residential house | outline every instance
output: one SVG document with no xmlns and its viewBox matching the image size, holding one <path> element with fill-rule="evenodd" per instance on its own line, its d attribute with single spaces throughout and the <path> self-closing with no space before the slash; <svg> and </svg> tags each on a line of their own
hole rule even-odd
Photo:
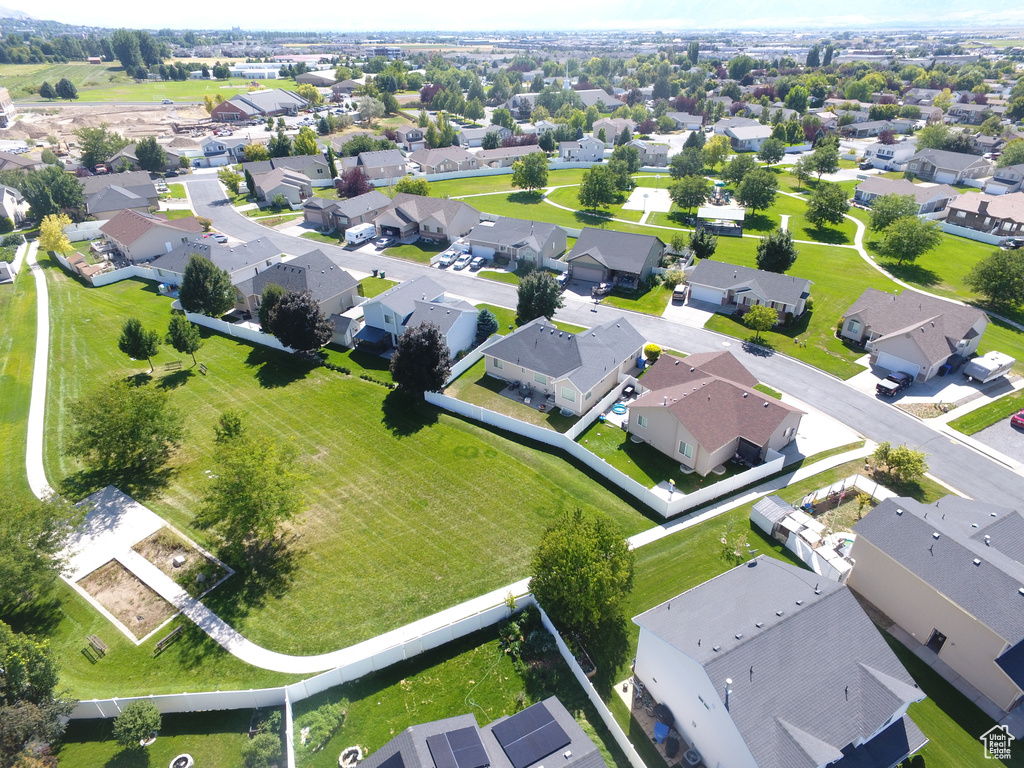
<svg viewBox="0 0 1024 768">
<path fill-rule="evenodd" d="M 361 87 L 361 83 L 350 79 L 348 80 L 344 80 L 334 84 L 332 87 L 332 93 L 335 98 L 349 96 L 357 89 Z"/>
<path fill-rule="evenodd" d="M 906 162 L 917 153 L 916 140 L 899 141 L 893 144 L 885 144 L 877 142 L 867 146 L 864 151 L 864 159 L 872 164 L 876 168 L 890 170 L 902 170 Z"/>
<path fill-rule="evenodd" d="M 373 181 L 396 180 L 406 175 L 407 171 L 406 159 L 399 150 L 394 149 L 363 152 L 354 157 L 348 156 L 339 158 L 343 169 L 358 167 L 362 170 L 367 179 Z"/>
<path fill-rule="evenodd" d="M 26 155 L 11 153 L 13 152 L 0 151 L 0 171 L 6 170 L 27 171 L 42 169 L 45 165 L 39 159 Z"/>
<path fill-rule="evenodd" d="M 785 107 L 780 104 L 771 105 L 766 107 L 756 102 L 752 102 L 745 105 L 742 111 L 748 117 L 760 121 L 762 114 L 767 110 L 769 122 L 773 121 L 775 113 L 779 112 L 781 116 L 780 120 L 785 123 L 795 116 L 799 120 L 800 115 L 797 111 Z"/>
<path fill-rule="evenodd" d="M 198 255 L 204 257 L 229 274 L 232 285 L 236 285 L 281 262 L 282 254 L 279 248 L 267 239 L 263 238 L 236 245 L 221 244 L 209 238 L 191 237 L 168 252 L 148 262 L 147 266 L 159 281 L 171 285 L 181 285 L 185 269 L 192 255 Z"/>
<path fill-rule="evenodd" d="M 704 476 L 720 465 L 735 458 L 752 465 L 759 465 L 767 459 L 769 451 L 779 451 L 795 439 L 803 412 L 781 401 L 758 393 L 754 388 L 759 383 L 730 351 L 695 354 L 684 359 L 663 353 L 640 381 L 641 396 L 629 405 L 628 431 L 672 459 Z"/>
<path fill-rule="evenodd" d="M 456 134 L 459 140 L 460 146 L 468 148 L 482 147 L 483 141 L 485 136 L 490 133 L 496 133 L 500 142 L 512 136 L 512 131 L 505 127 L 493 124 L 485 127 L 475 128 L 456 128 Z"/>
<path fill-rule="evenodd" d="M 928 742 L 906 711 L 910 704 L 926 698 L 847 587 L 800 567 L 761 555 L 633 618 L 640 630 L 634 671 L 654 700 L 666 706 L 683 741 L 694 746 L 702 765 L 736 768 L 891 768 Z"/>
<path fill-rule="evenodd" d="M 303 175 L 312 186 L 318 187 L 333 186 L 333 181 L 328 164 L 324 156 L 320 154 L 272 158 L 264 161 L 248 162 L 242 164 L 242 170 L 243 174 L 247 171 L 254 177 L 268 172 L 272 170 L 287 170 Z"/>
<path fill-rule="evenodd" d="M 295 77 L 296 84 L 309 84 L 319 88 L 331 87 L 338 82 L 330 70 L 314 71 L 306 72 Z"/>
<path fill-rule="evenodd" d="M 264 144 L 269 140 L 251 139 L 244 137 L 221 137 L 211 136 L 203 139 L 200 143 L 202 153 L 202 157 L 194 157 L 192 161 L 193 167 L 216 167 L 245 162 L 245 147 L 251 143 Z"/>
<path fill-rule="evenodd" d="M 416 150 L 409 156 L 409 160 L 419 165 L 420 171 L 426 175 L 432 175 L 442 173 L 451 173 L 459 171 L 474 170 L 480 167 L 477 157 L 461 147 L 450 146 L 450 147 L 430 149 L 423 147 Z"/>
<path fill-rule="evenodd" d="M 557 130 L 560 126 L 557 124 L 547 120 L 538 120 L 533 125 L 533 133 L 539 136 L 551 131 Z"/>
<path fill-rule="evenodd" d="M 510 167 L 517 161 L 529 154 L 544 152 L 536 145 L 525 145 L 521 146 L 501 147 L 491 150 L 481 150 L 475 155 L 481 167 L 500 168 Z"/>
<path fill-rule="evenodd" d="M 945 122 L 952 123 L 970 125 L 980 125 L 986 119 L 994 113 L 994 107 L 986 104 L 962 103 L 952 103 L 946 111 L 946 115 Z"/>
<path fill-rule="evenodd" d="M 11 126 L 15 119 L 16 115 L 16 109 L 12 99 L 6 87 L 0 87 L 0 128 L 6 128 Z"/>
<path fill-rule="evenodd" d="M 704 120 L 703 115 L 693 115 L 683 112 L 669 112 L 665 114 L 675 123 L 676 130 L 703 130 Z"/>
<path fill-rule="evenodd" d="M 585 89 L 575 91 L 582 101 L 584 111 L 591 106 L 597 106 L 601 112 L 611 112 L 620 107 L 625 106 L 624 102 L 610 95 L 604 89 Z"/>
<path fill-rule="evenodd" d="M 668 145 L 639 139 L 635 139 L 627 143 L 627 146 L 635 147 L 638 151 L 641 166 L 646 167 L 667 167 L 668 163 Z"/>
<path fill-rule="evenodd" d="M 4 217 L 10 219 L 16 226 L 20 226 L 25 219 L 29 208 L 28 204 L 21 192 L 15 188 L 6 186 L 0 185 L 0 217 Z"/>
<path fill-rule="evenodd" d="M 405 124 L 400 126 L 396 130 L 397 138 L 397 142 L 406 152 L 411 152 L 426 147 L 425 130 L 414 124 Z"/>
<path fill-rule="evenodd" d="M 449 354 L 453 357 L 460 351 L 470 348 L 474 344 L 477 327 L 477 309 L 466 301 L 447 297 L 443 288 L 430 278 L 423 276 L 398 285 L 362 303 L 364 326 L 355 336 L 357 342 L 372 349 L 393 346 L 406 331 L 427 321 L 438 326 L 448 345 Z"/>
<path fill-rule="evenodd" d="M 753 126 L 731 126 L 725 129 L 724 133 L 730 140 L 733 149 L 738 152 L 756 152 L 760 150 L 761 146 L 772 134 L 772 126 L 758 124 Z"/>
<path fill-rule="evenodd" d="M 656 236 L 611 231 L 589 227 L 585 227 L 565 259 L 569 266 L 569 272 L 573 280 L 598 283 L 611 282 L 634 288 L 649 277 L 653 268 L 659 266 L 667 246 Z"/>
<path fill-rule="evenodd" d="M 118 185 L 109 185 L 85 198 L 86 212 L 97 220 L 108 220 L 122 210 L 131 210 L 148 213 L 151 208 L 157 207 L 155 203 L 151 205 L 150 200 L 137 193 Z"/>
<path fill-rule="evenodd" d="M 483 728 L 478 727 L 474 714 L 467 714 L 412 726 L 401 732 L 360 763 L 363 768 L 527 768 L 540 768 L 556 764 L 562 768 L 604 768 L 604 760 L 595 745 L 556 697 L 550 697 L 507 717 L 501 717 Z"/>
<path fill-rule="evenodd" d="M 615 144 L 620 134 L 628 130 L 631 135 L 635 133 L 637 125 L 636 121 L 628 118 L 601 118 L 593 122 L 592 133 L 592 137 L 600 139 L 600 135 L 603 129 L 605 136 L 604 140 L 607 147 Z"/>
<path fill-rule="evenodd" d="M 862 139 L 876 137 L 880 135 L 883 131 L 891 131 L 896 132 L 897 126 L 896 121 L 884 120 L 867 120 L 867 121 L 851 123 L 841 127 L 840 132 L 843 136 L 849 138 Z M 902 133 L 906 131 L 898 131 Z"/>
<path fill-rule="evenodd" d="M 564 141 L 559 143 L 560 159 L 567 162 L 600 162 L 604 159 L 605 143 L 599 139 L 586 136 L 578 141 Z"/>
<path fill-rule="evenodd" d="M 982 193 L 970 193 L 962 195 L 950 203 L 946 218 L 948 223 L 987 233 L 999 237 L 1015 237 L 1024 235 L 1024 191 L 1000 195 L 990 195 Z"/>
<path fill-rule="evenodd" d="M 728 313 L 744 313 L 756 305 L 767 306 L 777 311 L 780 322 L 786 319 L 787 315 L 797 318 L 804 313 L 812 281 L 803 278 L 745 267 L 703 258 L 688 276 L 691 300 L 714 304 L 717 311 Z"/>
<path fill-rule="evenodd" d="M 97 218 L 111 218 L 100 215 L 106 212 L 117 211 L 127 207 L 144 211 L 159 206 L 159 196 L 154 183 L 148 172 L 142 171 L 130 171 L 121 173 L 82 177 L 77 179 L 83 190 L 87 212 Z M 129 205 L 116 206 L 119 199 Z"/>
<path fill-rule="evenodd" d="M 289 292 L 310 292 L 323 313 L 329 317 L 334 314 L 339 314 L 354 307 L 359 301 L 358 288 L 360 283 L 352 276 L 318 249 L 286 262 L 279 262 L 236 284 L 237 308 L 255 316 L 259 308 L 260 298 L 268 285 L 275 284 Z"/>
<path fill-rule="evenodd" d="M 475 208 L 460 200 L 427 197 L 398 192 L 388 207 L 372 220 L 381 235 L 392 236 L 404 239 L 417 236 L 428 240 L 454 240 L 467 234 L 480 220 L 480 214 Z"/>
<path fill-rule="evenodd" d="M 947 184 L 927 185 L 919 185 L 905 179 L 890 179 L 879 176 L 870 176 L 859 183 L 854 192 L 854 202 L 868 207 L 879 197 L 890 194 L 913 196 L 918 205 L 918 216 L 944 210 L 951 201 L 960 197 L 960 192 Z"/>
<path fill-rule="evenodd" d="M 119 250 L 130 263 L 149 261 L 162 254 L 171 252 L 174 248 L 203 231 L 203 227 L 193 216 L 177 219 L 169 220 L 159 215 L 127 210 L 123 210 L 101 226 L 100 230 L 105 240 Z"/>
<path fill-rule="evenodd" d="M 999 151 L 1005 146 L 1006 142 L 1001 136 L 991 136 L 977 132 L 971 139 L 973 152 L 977 154 L 984 155 Z"/>
<path fill-rule="evenodd" d="M 528 119 L 534 108 L 537 93 L 522 93 L 513 95 L 502 106 L 510 111 L 514 117 L 525 120 Z"/>
<path fill-rule="evenodd" d="M 927 381 L 937 374 L 941 366 L 956 358 L 966 358 L 976 351 L 989 321 L 985 313 L 977 309 L 911 290 L 905 290 L 899 294 L 890 294 L 868 287 L 846 312 L 840 324 L 840 336 L 869 350 L 871 365 L 892 371 L 902 371 L 921 381 Z"/>
<path fill-rule="evenodd" d="M 907 161 L 905 171 L 913 173 L 915 178 L 939 183 L 956 184 L 962 183 L 967 179 L 978 179 L 991 175 L 992 163 L 977 156 L 935 149 L 922 149 Z"/>
<path fill-rule="evenodd" d="M 355 225 L 371 222 L 386 208 L 392 203 L 391 199 L 377 189 L 361 195 L 346 199 L 330 199 L 310 196 L 303 204 L 304 220 L 313 224 L 325 231 L 337 230 L 342 232 Z"/>
<path fill-rule="evenodd" d="M 246 121 L 254 118 L 284 115 L 294 115 L 309 105 L 308 101 L 295 93 L 285 89 L 264 89 L 245 93 L 240 93 L 215 106 L 211 112 L 211 118 L 216 121 L 231 122 Z"/>
<path fill-rule="evenodd" d="M 464 238 L 469 245 L 473 255 L 487 258 L 502 257 L 512 262 L 525 262 L 542 269 L 545 259 L 555 259 L 565 251 L 567 246 L 567 232 L 557 225 L 502 216 L 497 221 L 480 223 Z"/>
<path fill-rule="evenodd" d="M 621 377 L 634 371 L 645 340 L 623 316 L 577 334 L 561 331 L 544 318 L 539 318 L 524 325 L 484 349 L 485 370 L 488 375 L 507 381 L 518 381 L 532 388 L 534 394 L 530 397 L 546 398 L 551 408 L 557 408 L 581 415 L 592 407 L 619 382 Z"/>
<path fill-rule="evenodd" d="M 715 123 L 713 127 L 713 131 L 715 135 L 727 135 L 726 131 L 733 128 L 762 126 L 757 120 L 741 116 L 723 117 Z"/>
<path fill-rule="evenodd" d="M 118 171 L 124 168 L 131 170 L 137 170 L 141 168 L 136 153 L 136 143 L 132 143 L 121 149 L 110 157 L 104 165 L 112 171 Z M 171 148 L 164 146 L 165 160 L 164 165 L 160 172 L 180 168 L 180 155 Z"/>
<path fill-rule="evenodd" d="M 308 198 L 312 197 L 313 193 L 309 178 L 301 173 L 284 168 L 277 168 L 263 173 L 251 174 L 254 186 L 253 192 L 257 200 L 273 201 L 278 195 L 283 196 L 292 207 L 300 205 Z"/>
<path fill-rule="evenodd" d="M 994 168 L 990 179 L 986 181 L 983 191 L 989 195 L 1000 195 L 1024 191 L 1024 163 L 1008 166 Z"/>
<path fill-rule="evenodd" d="M 897 497 L 885 500 L 853 526 L 856 537 L 851 554 L 856 563 L 847 583 L 920 645 L 915 652 L 941 674 L 960 678 L 953 683 L 963 691 L 964 683 L 996 705 L 994 709 L 985 701 L 984 710 L 996 719 L 1021 703 L 1024 692 L 1024 613 L 1021 609 L 1024 562 L 1021 545 L 1024 540 L 1024 517 L 1019 510 L 1002 508 L 980 501 L 948 495 L 931 504 L 923 504 L 911 498 Z"/>
</svg>

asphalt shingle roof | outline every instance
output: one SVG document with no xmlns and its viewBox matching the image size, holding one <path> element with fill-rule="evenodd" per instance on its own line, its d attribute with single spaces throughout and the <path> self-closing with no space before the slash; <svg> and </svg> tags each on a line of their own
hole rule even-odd
<svg viewBox="0 0 1024 768">
<path fill-rule="evenodd" d="M 287 291 L 309 292 L 318 303 L 335 297 L 358 284 L 357 280 L 318 249 L 290 261 L 276 264 L 250 279 L 239 284 L 238 288 L 246 295 L 261 295 L 265 287 L 270 284 L 278 284 Z"/>
<path fill-rule="evenodd" d="M 121 211 L 100 228 L 101 232 L 111 237 L 118 242 L 129 246 L 155 227 L 159 226 L 172 228 L 184 232 L 196 234 L 202 231 L 202 226 L 194 216 L 170 220 L 150 214 L 126 209 Z"/>
<path fill-rule="evenodd" d="M 378 295 L 378 296 L 368 301 L 375 302 L 379 301 L 396 312 L 401 319 L 407 317 L 416 310 L 416 301 L 432 301 L 444 294 L 444 288 L 427 276 L 422 276 L 411 280 L 403 282 Z"/>
<path fill-rule="evenodd" d="M 842 750 L 858 739 L 869 737 L 906 703 L 925 697 L 846 587 L 809 571 L 761 555 L 634 618 L 634 622 L 702 665 L 724 704 L 726 679 L 731 679 L 728 712 L 759 768 L 811 768 L 843 757 Z"/>
<path fill-rule="evenodd" d="M 163 269 L 171 272 L 182 273 L 192 255 L 197 254 L 207 258 L 220 268 L 230 273 L 265 261 L 269 258 L 280 255 L 281 251 L 269 240 L 262 238 L 238 245 L 221 244 L 206 237 L 189 241 L 178 246 L 168 253 L 157 257 L 147 265 L 154 269 Z"/>
<path fill-rule="evenodd" d="M 765 300 L 797 305 L 801 297 L 809 293 L 810 281 L 803 278 L 734 265 L 710 259 L 702 259 L 688 277 L 688 282 L 695 285 L 702 285 L 722 289 L 727 289 L 747 286 Z"/>
<path fill-rule="evenodd" d="M 421 223 L 431 216 L 435 216 L 446 225 L 450 224 L 457 214 L 465 208 L 474 209 L 466 203 L 458 200 L 427 197 L 405 193 L 397 193 L 392 201 L 390 206 L 378 216 L 374 223 L 384 220 L 386 225 L 390 225 L 390 219 L 397 218 L 399 222 L 404 223 L 412 221 Z"/>
<path fill-rule="evenodd" d="M 438 327 L 442 334 L 447 334 L 458 320 L 467 312 L 476 317 L 477 309 L 467 302 L 460 300 L 448 302 L 430 302 L 422 300 L 414 300 L 415 309 L 404 325 L 411 329 L 423 323 L 432 323 Z"/>
<path fill-rule="evenodd" d="M 917 159 L 922 159 L 926 160 L 939 169 L 961 172 L 979 163 L 986 165 L 992 164 L 975 155 L 936 149 L 926 148 L 918 151 L 910 160 L 910 163 Z"/>
<path fill-rule="evenodd" d="M 641 273 L 653 247 L 657 244 L 660 249 L 665 245 L 659 238 L 649 235 L 643 235 L 585 227 L 571 250 L 566 256 L 566 261 L 570 263 L 576 259 L 588 255 L 600 264 L 611 270 L 637 274 Z"/>
<path fill-rule="evenodd" d="M 867 194 L 880 195 L 892 194 L 913 196 L 919 206 L 936 199 L 947 199 L 952 200 L 960 196 L 960 192 L 948 185 L 944 184 L 927 186 L 916 184 L 906 179 L 890 179 L 879 176 L 872 176 L 859 183 L 856 190 Z"/>
<path fill-rule="evenodd" d="M 507 247 L 518 247 L 524 245 L 528 245 L 539 252 L 555 233 L 557 225 L 529 220 L 507 217 L 502 217 L 491 224 L 480 223 L 466 236 L 466 240 L 471 243 L 478 242 L 503 245 Z"/>
</svg>

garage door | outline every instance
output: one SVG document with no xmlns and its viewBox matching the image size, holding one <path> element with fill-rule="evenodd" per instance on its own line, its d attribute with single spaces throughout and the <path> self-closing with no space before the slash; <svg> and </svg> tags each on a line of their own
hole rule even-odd
<svg viewBox="0 0 1024 768">
<path fill-rule="evenodd" d="M 598 268 L 578 267 L 572 267 L 572 279 L 581 281 L 598 283 L 604 281 L 604 271 Z"/>
<path fill-rule="evenodd" d="M 495 252 L 495 248 L 476 244 L 472 244 L 471 251 L 474 257 L 481 256 L 487 258 L 492 258 Z"/>
<path fill-rule="evenodd" d="M 879 351 L 876 363 L 877 366 L 891 371 L 902 371 L 916 378 L 921 366 L 902 359 L 883 351 Z"/>
<path fill-rule="evenodd" d="M 697 301 L 708 302 L 717 305 L 721 304 L 722 298 L 721 292 L 715 289 L 704 286 L 691 285 L 691 300 Z"/>
<path fill-rule="evenodd" d="M 956 182 L 956 177 L 955 173 L 949 172 L 937 171 L 935 175 L 935 182 L 940 183 L 952 184 Z"/>
</svg>

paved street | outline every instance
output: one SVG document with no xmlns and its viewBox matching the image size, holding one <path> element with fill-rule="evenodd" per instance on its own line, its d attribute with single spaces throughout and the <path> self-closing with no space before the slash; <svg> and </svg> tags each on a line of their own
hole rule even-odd
<svg viewBox="0 0 1024 768">
<path fill-rule="evenodd" d="M 930 472 L 969 496 L 1000 505 L 1017 506 L 1024 495 L 1024 478 L 972 449 L 936 431 L 885 402 L 855 390 L 838 379 L 782 354 L 765 354 L 758 349 L 745 349 L 743 342 L 704 330 L 686 327 L 665 318 L 638 314 L 570 298 L 556 316 L 560 320 L 588 327 L 609 321 L 624 314 L 645 337 L 667 347 L 690 353 L 727 349 L 734 351 L 757 378 L 771 386 L 798 395 L 800 399 L 876 441 L 904 442 L 927 451 Z M 433 269 L 413 262 L 357 252 L 272 232 L 268 237 L 285 252 L 302 254 L 318 247 L 345 267 L 365 272 L 384 268 L 389 276 L 403 281 L 426 273 L 454 294 L 501 306 L 515 307 L 516 287 L 469 275 Z M 268 236 L 268 230 L 234 211 L 222 193 L 218 180 L 192 177 L 187 180 L 192 201 L 198 215 L 209 217 L 220 231 L 243 240 Z"/>
</svg>

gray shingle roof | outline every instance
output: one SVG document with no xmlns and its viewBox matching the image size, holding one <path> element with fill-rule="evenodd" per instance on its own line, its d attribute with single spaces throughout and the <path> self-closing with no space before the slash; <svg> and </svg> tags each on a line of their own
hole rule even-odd
<svg viewBox="0 0 1024 768">
<path fill-rule="evenodd" d="M 281 251 L 269 240 L 262 238 L 238 245 L 220 244 L 208 238 L 192 239 L 148 263 L 149 267 L 182 274 L 192 254 L 202 255 L 220 268 L 230 273 L 265 261 L 269 258 L 280 255 Z"/>
<path fill-rule="evenodd" d="M 507 247 L 516 247 L 527 245 L 539 252 L 556 232 L 557 225 L 508 217 L 502 217 L 491 224 L 480 223 L 465 237 L 469 243 L 478 242 L 503 245 Z"/>
<path fill-rule="evenodd" d="M 105 188 L 86 197 L 86 209 L 88 213 L 114 211 L 129 208 L 146 207 L 149 199 L 117 185 Z"/>
<path fill-rule="evenodd" d="M 1021 536 L 1024 526 L 1021 512 L 949 495 L 930 505 L 924 505 L 912 499 L 899 497 L 882 502 L 854 526 L 854 531 L 964 610 L 995 631 L 1012 645 L 1024 640 L 1024 597 L 1017 591 L 1024 586 L 1024 562 L 1021 557 Z"/>
<path fill-rule="evenodd" d="M 444 288 L 427 276 L 423 276 L 403 282 L 369 300 L 371 302 L 381 302 L 393 310 L 402 318 L 407 317 L 416 310 L 416 301 L 431 301 L 444 294 Z"/>
<path fill-rule="evenodd" d="M 911 158 L 909 162 L 923 158 L 938 168 L 958 172 L 963 171 L 977 164 L 992 165 L 976 155 L 927 148 L 920 150 Z"/>
<path fill-rule="evenodd" d="M 809 292 L 811 282 L 807 279 L 734 265 L 710 259 L 702 259 L 687 279 L 689 283 L 723 289 L 748 286 L 764 299 L 789 304 L 795 304 Z"/>
<path fill-rule="evenodd" d="M 330 200 L 319 198 L 310 198 L 304 203 L 304 207 L 312 207 L 308 204 L 314 200 L 321 200 L 317 207 L 328 209 L 335 209 L 342 215 L 350 219 L 372 211 L 380 210 L 391 204 L 391 199 L 377 189 L 355 197 L 336 200 Z"/>
<path fill-rule="evenodd" d="M 488 347 L 487 354 L 513 365 L 517 365 L 546 375 L 556 380 L 566 378 L 583 393 L 587 392 L 611 371 L 637 353 L 644 343 L 644 337 L 632 327 L 623 316 L 612 321 L 577 334 L 561 331 L 542 318 L 530 322 Z"/>
<path fill-rule="evenodd" d="M 446 160 L 450 160 L 459 163 L 475 160 L 475 156 L 461 147 L 450 146 L 442 148 L 422 148 L 415 151 L 409 156 L 410 160 L 419 164 L 433 167 Z"/>
<path fill-rule="evenodd" d="M 460 300 L 449 302 L 430 302 L 417 299 L 414 303 L 415 309 L 406 322 L 404 327 L 411 329 L 423 323 L 432 323 L 438 327 L 442 334 L 447 334 L 455 324 L 464 314 L 469 313 L 475 317 L 477 313 L 476 308 L 467 302 Z"/>
<path fill-rule="evenodd" d="M 890 179 L 879 176 L 872 176 L 859 183 L 856 190 L 867 194 L 880 195 L 892 194 L 913 196 L 919 206 L 936 199 L 946 199 L 951 200 L 960 196 L 960 192 L 948 185 L 944 184 L 926 186 L 917 184 L 905 179 Z"/>
<path fill-rule="evenodd" d="M 842 750 L 859 738 L 868 738 L 906 703 L 925 698 L 846 586 L 780 561 L 760 556 L 634 618 L 634 622 L 702 665 L 724 704 L 727 677 L 732 680 L 728 711 L 759 768 L 812 768 L 843 756 Z"/>
<path fill-rule="evenodd" d="M 86 177 L 77 179 L 83 188 L 83 193 L 87 196 L 111 186 L 118 186 L 132 191 L 146 197 L 157 197 L 155 185 L 148 172 L 142 171 L 129 171 L 122 173 L 101 175 Z"/>
<path fill-rule="evenodd" d="M 432 216 L 437 216 L 444 224 L 448 224 L 465 208 L 475 211 L 472 207 L 461 200 L 434 198 L 406 193 L 396 194 L 389 207 L 381 213 L 374 223 L 384 221 L 386 225 L 390 225 L 392 219 L 396 218 L 403 223 L 413 221 L 420 223 Z"/>
<path fill-rule="evenodd" d="M 251 279 L 237 285 L 245 295 L 261 295 L 265 287 L 270 284 L 278 284 L 287 291 L 309 291 L 317 302 L 322 302 L 335 297 L 357 285 L 357 281 L 346 271 L 336 264 L 318 249 L 290 261 L 277 264 L 260 273 Z"/>
<path fill-rule="evenodd" d="M 663 249 L 664 244 L 660 239 L 654 236 L 612 231 L 587 227 L 582 231 L 574 246 L 566 256 L 566 261 L 570 263 L 575 259 L 588 255 L 596 261 L 611 270 L 640 274 L 655 243 Z"/>
</svg>

